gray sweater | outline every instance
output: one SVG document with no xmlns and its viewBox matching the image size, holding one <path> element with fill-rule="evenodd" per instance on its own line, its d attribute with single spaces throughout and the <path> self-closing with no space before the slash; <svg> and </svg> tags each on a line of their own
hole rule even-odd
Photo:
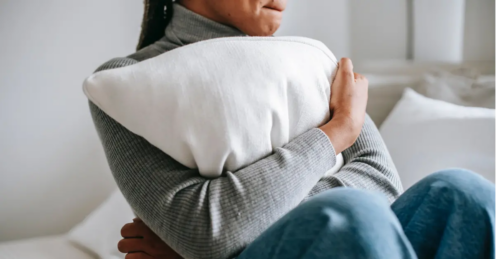
<svg viewBox="0 0 500 259">
<path fill-rule="evenodd" d="M 336 162 L 335 152 L 327 136 L 320 129 L 311 129 L 264 159 L 235 172 L 228 172 L 222 177 L 215 179 L 207 179 L 200 176 L 197 170 L 186 168 L 139 136 L 132 133 L 90 102 L 90 110 L 110 167 L 118 186 L 138 216 L 171 247 L 186 258 L 229 258 L 236 255 L 276 221 L 300 203 L 317 194 L 336 187 L 348 187 L 365 189 L 384 194 L 392 202 L 402 191 L 402 186 L 393 162 L 375 125 L 367 115 L 361 134 L 353 146 L 343 152 L 346 164 L 336 175 L 322 177 Z M 114 59 L 101 66 L 97 71 L 130 65 L 184 45 L 207 39 L 244 35 L 237 30 L 211 21 L 176 4 L 174 11 L 174 17 L 166 30 L 165 37 L 156 43 L 125 58 Z"/>
</svg>

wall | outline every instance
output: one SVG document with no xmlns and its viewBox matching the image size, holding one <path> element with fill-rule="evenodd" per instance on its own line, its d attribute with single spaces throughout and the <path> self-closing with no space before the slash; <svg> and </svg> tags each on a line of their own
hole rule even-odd
<svg viewBox="0 0 500 259">
<path fill-rule="evenodd" d="M 494 32 L 496 37 L 495 38 L 495 58 L 496 60 L 500 60 L 500 15 L 497 14 L 500 13 L 500 1 L 496 0 L 491 0 L 495 2 L 494 6 L 491 10 L 491 12 L 495 18 L 494 19 L 493 21 L 495 25 L 492 27 L 496 27 Z"/>
<path fill-rule="evenodd" d="M 316 39 L 325 43 L 337 57 L 349 57 L 355 60 L 392 59 L 405 59 L 407 54 L 407 24 L 406 1 L 396 0 L 317 0 L 313 1 L 299 0 L 289 0 L 281 28 L 275 35 L 282 36 L 302 36 Z"/>
<path fill-rule="evenodd" d="M 285 12 L 281 28 L 275 35 L 301 36 L 313 38 L 324 42 L 338 57 L 348 56 L 350 52 L 349 37 L 349 0 L 316 0 L 312 1 L 300 0 L 289 0 L 286 12 Z"/>
<path fill-rule="evenodd" d="M 407 18 L 406 1 L 396 0 L 316 0 L 312 1 L 300 0 L 290 0 L 284 16 L 283 24 L 277 34 L 281 36 L 288 35 L 310 37 L 324 42 L 338 58 L 343 57 L 350 57 L 355 62 L 366 60 L 391 59 L 405 60 L 407 55 Z"/>
<path fill-rule="evenodd" d="M 19 238 L 65 232 L 95 207 L 111 190 L 114 184 L 89 114 L 86 99 L 81 89 L 81 83 L 99 64 L 113 57 L 120 56 L 133 52 L 138 36 L 142 10 L 142 1 L 132 0 L 89 0 L 83 1 L 49 0 L 40 1 L 28 0 L 1 0 L 0 5 L 0 197 L 0 241 Z"/>
<path fill-rule="evenodd" d="M 404 60 L 407 56 L 407 48 L 408 44 L 407 40 L 408 30 L 407 1 L 397 0 L 351 0 L 350 3 L 350 44 L 352 47 L 351 57 L 354 61 L 388 59 Z"/>
<path fill-rule="evenodd" d="M 407 5 L 415 0 L 318 0 L 311 1 L 300 0 L 290 0 L 284 19 L 283 24 L 277 35 L 292 35 L 310 37 L 323 41 L 334 53 L 338 57 L 349 56 L 356 62 L 371 60 L 391 59 L 396 60 L 405 60 L 411 51 L 410 45 L 408 41 L 409 37 L 408 22 L 412 17 L 408 15 Z M 495 0 L 466 0 L 466 9 L 464 31 L 464 41 L 463 58 L 467 61 L 485 60 L 490 61 L 494 60 L 495 52 L 495 35 L 494 31 L 495 9 Z M 442 1 L 454 1 L 452 0 L 438 0 Z"/>
<path fill-rule="evenodd" d="M 464 34 L 464 60 L 495 60 L 495 0 L 466 0 L 466 8 L 465 21 L 466 19 Z"/>
</svg>

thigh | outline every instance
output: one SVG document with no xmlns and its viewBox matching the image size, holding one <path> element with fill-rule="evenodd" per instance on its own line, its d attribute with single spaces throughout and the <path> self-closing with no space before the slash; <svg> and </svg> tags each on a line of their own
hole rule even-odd
<svg viewBox="0 0 500 259">
<path fill-rule="evenodd" d="M 243 251 L 237 259 L 257 258 L 261 259 L 272 258 L 285 258 L 289 259 L 300 258 L 314 259 L 325 258 L 416 258 L 414 253 L 387 201 L 383 196 L 369 192 L 345 188 L 339 188 L 321 194 L 302 204 L 287 214 L 267 230 Z"/>
<path fill-rule="evenodd" d="M 473 172 L 455 169 L 439 172 L 425 178 L 413 186 L 394 202 L 392 208 L 401 223 L 405 233 L 412 245 L 419 258 L 492 258 L 494 251 L 494 220 L 495 216 L 494 203 L 494 185 Z"/>
</svg>

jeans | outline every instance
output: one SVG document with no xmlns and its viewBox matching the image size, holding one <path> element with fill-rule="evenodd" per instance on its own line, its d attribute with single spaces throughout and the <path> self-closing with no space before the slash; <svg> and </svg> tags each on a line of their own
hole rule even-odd
<svg viewBox="0 0 500 259">
<path fill-rule="evenodd" d="M 387 201 L 382 195 L 349 188 L 338 188 L 320 194 L 301 204 L 275 223 L 252 243 L 239 255 L 237 259 L 259 259 L 284 258 L 288 259 L 355 258 L 372 258 L 376 259 L 409 258 L 494 258 L 495 191 L 494 185 L 478 175 L 464 170 L 447 170 L 430 175 L 409 189 L 391 205 Z"/>
</svg>

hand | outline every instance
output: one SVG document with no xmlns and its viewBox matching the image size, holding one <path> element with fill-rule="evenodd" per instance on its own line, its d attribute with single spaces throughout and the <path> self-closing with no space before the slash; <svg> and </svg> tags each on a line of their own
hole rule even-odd
<svg viewBox="0 0 500 259">
<path fill-rule="evenodd" d="M 337 153 L 341 152 L 353 145 L 356 140 L 359 136 L 364 122 L 368 97 L 368 80 L 362 75 L 353 72 L 353 65 L 350 59 L 344 57 L 340 62 L 336 76 L 332 85 L 330 106 L 332 118 L 329 122 L 320 128 L 329 138 Z"/>
<path fill-rule="evenodd" d="M 183 258 L 179 255 L 164 242 L 138 218 L 135 218 L 132 223 L 129 223 L 123 226 L 121 230 L 121 234 L 124 239 L 120 240 L 118 244 L 118 250 L 123 253 L 128 253 L 125 257 L 125 259 L 181 259 Z"/>
</svg>

